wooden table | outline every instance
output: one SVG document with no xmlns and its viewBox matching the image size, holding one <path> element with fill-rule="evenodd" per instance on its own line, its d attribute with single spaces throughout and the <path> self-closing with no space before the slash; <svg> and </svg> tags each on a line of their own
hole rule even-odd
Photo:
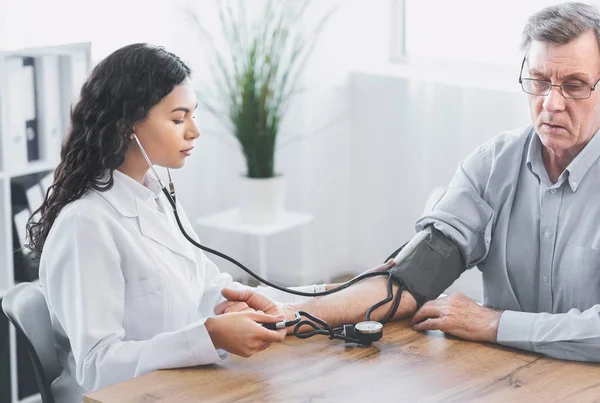
<svg viewBox="0 0 600 403">
<path fill-rule="evenodd" d="M 183 369 L 157 371 L 86 395 L 83 403 L 146 402 L 195 402 L 204 401 L 227 402 L 256 402 L 260 401 L 291 402 L 317 402 L 482 401 L 488 402 L 565 400 L 581 402 L 600 401 L 600 365 L 561 361 L 493 345 L 467 342 L 436 332 L 419 333 L 412 330 L 406 321 L 385 325 L 383 338 L 371 347 L 365 348 L 347 345 L 340 341 L 330 341 L 322 335 L 304 341 L 292 337 L 249 359 L 232 356 L 227 360 L 216 365 Z"/>
</svg>

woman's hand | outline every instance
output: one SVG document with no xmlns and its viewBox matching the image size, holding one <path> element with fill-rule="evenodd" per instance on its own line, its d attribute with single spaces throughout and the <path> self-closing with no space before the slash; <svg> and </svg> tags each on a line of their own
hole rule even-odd
<svg viewBox="0 0 600 403">
<path fill-rule="evenodd" d="M 249 310 L 267 314 L 280 316 L 285 318 L 284 320 L 293 320 L 298 309 L 290 305 L 277 303 L 270 298 L 252 289 L 248 289 L 236 290 L 225 288 L 222 293 L 226 300 L 217 305 L 214 310 L 217 315 L 233 312 L 245 312 Z M 286 329 L 279 330 L 285 333 L 292 334 L 294 328 L 293 326 Z"/>
<path fill-rule="evenodd" d="M 225 288 L 220 292 L 226 300 L 218 304 L 213 311 L 218 315 L 225 313 L 242 312 L 254 311 L 271 315 L 283 315 L 287 313 L 274 301 L 270 298 L 251 289 L 234 290 L 234 289 Z"/>
<path fill-rule="evenodd" d="M 215 348 L 225 350 L 233 354 L 247 358 L 267 348 L 273 343 L 283 341 L 286 334 L 285 330 L 276 331 L 267 329 L 260 325 L 263 323 L 275 323 L 285 320 L 283 316 L 268 315 L 263 313 L 255 312 L 233 312 L 211 317 L 206 320 L 205 325 Z"/>
</svg>

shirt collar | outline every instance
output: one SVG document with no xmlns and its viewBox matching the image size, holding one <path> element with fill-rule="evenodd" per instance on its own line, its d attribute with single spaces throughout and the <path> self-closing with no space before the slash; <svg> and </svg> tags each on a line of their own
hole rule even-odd
<svg viewBox="0 0 600 403">
<path fill-rule="evenodd" d="M 147 174 L 144 178 L 143 185 L 138 182 L 129 176 L 117 170 L 115 170 L 113 175 L 115 182 L 119 181 L 135 195 L 143 200 L 152 200 L 158 197 L 161 189 L 158 181 Z"/>
<path fill-rule="evenodd" d="M 583 178 L 589 170 L 593 163 L 597 160 L 600 155 L 600 141 L 597 131 L 590 140 L 575 158 L 568 166 L 566 169 L 569 173 L 568 177 L 569 183 L 574 193 L 579 186 Z"/>
<path fill-rule="evenodd" d="M 598 130 L 586 145 L 558 178 L 557 184 L 561 184 L 566 179 L 574 193 L 580 185 L 581 181 L 592 165 L 597 160 L 600 155 L 600 139 L 598 139 Z M 542 144 L 535 130 L 531 136 L 526 161 L 528 169 L 541 180 L 546 181 L 549 187 L 553 186 L 550 181 L 543 161 L 542 152 Z"/>
<path fill-rule="evenodd" d="M 154 200 L 160 196 L 161 188 L 157 180 L 146 174 L 143 185 L 127 175 L 117 170 L 113 170 L 113 186 L 110 190 L 97 192 L 119 211 L 118 212 L 127 217 L 134 217 L 138 216 L 138 203 L 141 202 L 155 207 L 156 203 Z M 105 178 L 107 181 L 109 173 L 105 172 Z"/>
<path fill-rule="evenodd" d="M 528 150 L 527 153 L 526 164 L 531 173 L 535 175 L 540 181 L 544 181 L 548 186 L 551 186 L 550 180 L 544 165 L 542 155 L 542 145 L 538 135 L 533 129 L 530 135 Z"/>
</svg>

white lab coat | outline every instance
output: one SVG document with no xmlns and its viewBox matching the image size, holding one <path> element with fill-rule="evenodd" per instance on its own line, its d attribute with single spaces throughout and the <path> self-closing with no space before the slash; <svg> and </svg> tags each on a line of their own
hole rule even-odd
<svg viewBox="0 0 600 403">
<path fill-rule="evenodd" d="M 212 315 L 215 305 L 223 300 L 220 291 L 225 287 L 244 287 L 232 281 L 230 274 L 221 273 L 205 254 L 188 243 L 178 229 L 171 209 L 156 180 L 147 178 L 145 187 L 116 170 L 113 187 L 106 192 L 89 191 L 80 199 L 63 208 L 48 235 L 40 261 L 40 280 L 49 306 L 59 359 L 64 369 L 52 386 L 57 402 L 80 402 L 83 393 L 110 385 L 153 370 L 215 363 L 227 357 L 227 352 L 216 350 L 204 325 L 206 318 Z M 187 233 L 198 239 L 179 204 L 178 210 Z M 261 292 L 282 301 L 284 294 L 261 286 Z M 298 288 L 313 292 L 314 286 Z"/>
</svg>

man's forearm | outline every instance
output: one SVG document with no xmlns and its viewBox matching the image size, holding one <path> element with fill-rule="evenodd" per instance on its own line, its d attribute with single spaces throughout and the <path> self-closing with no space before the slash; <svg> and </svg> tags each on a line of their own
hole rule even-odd
<svg viewBox="0 0 600 403">
<path fill-rule="evenodd" d="M 336 327 L 346 323 L 356 323 L 365 320 L 366 311 L 380 301 L 386 299 L 388 295 L 388 279 L 379 277 L 364 280 L 336 293 L 314 299 L 301 303 L 290 305 L 293 310 L 305 311 L 326 321 L 332 326 Z M 399 307 L 393 319 L 408 317 L 416 311 L 416 302 L 410 293 L 403 291 Z M 381 320 L 387 316 L 392 308 L 393 300 L 375 310 L 371 316 L 371 320 Z M 393 285 L 394 297 L 398 290 L 398 285 Z"/>
</svg>

